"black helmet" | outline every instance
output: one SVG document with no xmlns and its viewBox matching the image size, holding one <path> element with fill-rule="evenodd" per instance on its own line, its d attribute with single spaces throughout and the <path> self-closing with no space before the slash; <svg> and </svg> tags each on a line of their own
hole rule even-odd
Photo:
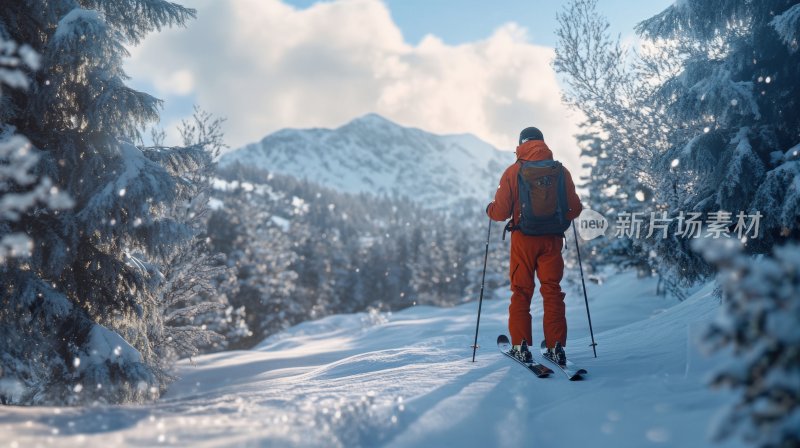
<svg viewBox="0 0 800 448">
<path fill-rule="evenodd" d="M 527 127 L 520 133 L 519 140 L 520 145 L 526 141 L 531 140 L 544 140 L 542 132 L 538 128 L 534 127 Z"/>
</svg>

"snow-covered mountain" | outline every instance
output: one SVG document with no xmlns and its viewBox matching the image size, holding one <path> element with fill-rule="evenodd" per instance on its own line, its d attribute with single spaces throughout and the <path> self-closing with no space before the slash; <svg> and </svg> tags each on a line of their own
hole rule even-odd
<svg viewBox="0 0 800 448">
<path fill-rule="evenodd" d="M 354 193 L 366 192 L 391 196 L 405 196 L 433 208 L 446 207 L 464 199 L 486 200 L 491 198 L 503 169 L 514 160 L 513 153 L 499 150 L 471 135 L 437 135 L 414 128 L 403 127 L 375 114 L 368 114 L 336 129 L 285 129 L 269 135 L 262 140 L 221 156 L 220 165 L 225 166 L 238 162 L 245 166 L 257 167 L 273 172 L 303 178 L 340 191 Z"/>
</svg>

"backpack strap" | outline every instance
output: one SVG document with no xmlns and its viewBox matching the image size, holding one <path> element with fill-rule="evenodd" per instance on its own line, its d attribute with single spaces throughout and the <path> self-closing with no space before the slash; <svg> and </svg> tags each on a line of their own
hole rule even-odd
<svg viewBox="0 0 800 448">
<path fill-rule="evenodd" d="M 512 196 L 511 206 L 512 214 L 511 219 L 507 222 L 504 228 L 502 240 L 505 241 L 506 233 L 511 233 L 519 228 L 518 224 L 515 224 L 515 218 L 513 214 L 516 198 Z M 518 158 L 515 163 L 520 165 L 520 170 L 524 160 Z M 519 185 L 517 190 L 519 193 Z M 514 180 L 517 181 L 517 179 Z"/>
</svg>

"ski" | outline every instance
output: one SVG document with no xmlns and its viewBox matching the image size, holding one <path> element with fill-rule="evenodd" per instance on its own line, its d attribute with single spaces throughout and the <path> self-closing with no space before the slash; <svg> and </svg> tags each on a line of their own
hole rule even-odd
<svg viewBox="0 0 800 448">
<path fill-rule="evenodd" d="M 566 365 L 561 365 L 547 355 L 547 349 L 545 341 L 542 341 L 540 347 L 540 351 L 544 359 L 555 365 L 567 376 L 570 381 L 582 380 L 584 375 L 588 373 L 585 369 L 579 368 L 573 363 L 568 359 L 567 360 Z"/>
<path fill-rule="evenodd" d="M 511 355 L 509 352 L 511 348 L 511 344 L 507 336 L 501 334 L 498 336 L 497 341 L 498 349 L 506 356 L 524 366 L 538 377 L 543 379 L 553 373 L 553 371 L 547 367 L 534 361 L 531 363 L 526 363 Z"/>
</svg>

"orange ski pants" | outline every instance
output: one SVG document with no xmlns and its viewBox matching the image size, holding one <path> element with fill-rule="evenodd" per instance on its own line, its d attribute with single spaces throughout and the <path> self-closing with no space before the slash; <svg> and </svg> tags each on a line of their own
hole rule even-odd
<svg viewBox="0 0 800 448">
<path fill-rule="evenodd" d="M 509 308 L 509 331 L 513 345 L 519 345 L 524 338 L 529 345 L 538 346 L 538 342 L 534 342 L 532 335 L 532 322 L 530 308 L 535 285 L 534 272 L 541 283 L 540 290 L 543 300 L 543 327 L 545 339 L 548 347 L 554 347 L 556 341 L 560 342 L 562 346 L 566 346 L 567 330 L 564 299 L 566 294 L 561 291 L 560 282 L 563 276 L 564 262 L 561 253 L 563 243 L 561 235 L 529 236 L 515 230 L 511 235 L 510 266 L 510 275 L 512 296 Z"/>
</svg>

